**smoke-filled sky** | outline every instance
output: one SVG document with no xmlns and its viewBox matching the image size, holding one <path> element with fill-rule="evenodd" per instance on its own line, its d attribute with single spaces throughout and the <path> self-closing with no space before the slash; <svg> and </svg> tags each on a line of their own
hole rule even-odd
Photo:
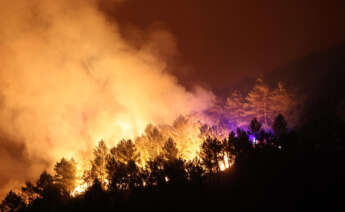
<svg viewBox="0 0 345 212">
<path fill-rule="evenodd" d="M 109 21 L 99 9 L 97 1 L 73 0 L 33 0 L 29 1 L 16 0 L 12 1 L 1 1 L 0 18 L 0 59 L 0 113 L 1 153 L 0 188 L 11 186 L 15 183 L 34 178 L 45 168 L 49 168 L 61 157 L 74 157 L 78 160 L 88 159 L 94 146 L 102 139 L 113 145 L 122 138 L 132 138 L 143 132 L 147 124 L 170 124 L 180 115 L 197 113 L 207 108 L 213 102 L 214 94 L 200 87 L 194 87 L 193 91 L 188 91 L 177 83 L 177 78 L 167 72 L 167 64 L 159 52 L 165 51 L 169 54 L 175 51 L 175 38 L 168 32 L 159 28 L 146 32 L 147 40 L 137 49 L 128 44 L 119 32 L 118 24 L 114 20 Z"/>
<path fill-rule="evenodd" d="M 192 0 L 163 1 L 156 0 L 132 0 L 124 3 L 118 8 L 112 10 L 108 8 L 109 13 L 113 14 L 122 26 L 130 31 L 133 25 L 145 30 L 154 27 L 154 23 L 165 26 L 174 34 L 178 42 L 178 47 L 180 51 L 180 57 L 186 69 L 178 69 L 174 70 L 181 81 L 187 84 L 194 83 L 198 80 L 213 89 L 220 91 L 225 91 L 230 87 L 238 87 L 246 78 L 255 77 L 264 72 L 270 72 L 300 57 L 335 46 L 345 41 L 345 1 L 341 0 L 223 0 L 212 1 Z"/>
<path fill-rule="evenodd" d="M 102 138 L 113 145 L 119 138 L 136 136 L 143 132 L 147 124 L 170 124 L 180 115 L 200 113 L 212 104 L 218 91 L 225 91 L 250 78 L 255 78 L 261 73 L 270 72 L 298 57 L 328 48 L 343 42 L 345 37 L 343 1 L 328 1 L 324 3 L 317 1 L 253 1 L 218 1 L 100 0 L 0 0 L 0 178 L 0 197 L 14 184 L 33 179 L 63 156 L 81 159 L 87 157 L 96 143 Z"/>
</svg>

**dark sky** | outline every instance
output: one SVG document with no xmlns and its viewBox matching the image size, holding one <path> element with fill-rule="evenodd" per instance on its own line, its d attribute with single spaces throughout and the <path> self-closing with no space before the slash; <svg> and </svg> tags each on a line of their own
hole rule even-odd
<svg viewBox="0 0 345 212">
<path fill-rule="evenodd" d="M 181 68 L 181 70 L 175 69 L 175 73 L 182 82 L 186 84 L 197 81 L 216 90 L 223 90 L 241 83 L 247 78 L 255 77 L 262 73 L 270 72 L 300 57 L 332 47 L 339 45 L 345 41 L 345 0 L 224 0 L 211 1 L 203 0 L 176 0 L 172 1 L 152 0 L 127 0 L 113 12 L 123 29 L 132 24 L 144 30 L 148 30 L 152 25 L 159 23 L 167 28 L 176 37 L 180 54 L 179 60 L 193 70 Z"/>
</svg>

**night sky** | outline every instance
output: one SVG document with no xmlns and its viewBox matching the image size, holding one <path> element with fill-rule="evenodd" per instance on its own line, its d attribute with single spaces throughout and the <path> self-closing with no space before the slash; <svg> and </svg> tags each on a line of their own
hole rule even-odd
<svg viewBox="0 0 345 212">
<path fill-rule="evenodd" d="M 179 54 L 175 62 L 181 66 L 176 66 L 173 71 L 181 83 L 188 85 L 192 83 L 198 83 L 217 91 L 223 91 L 239 85 L 244 80 L 257 77 L 259 74 L 271 72 L 301 57 L 335 47 L 345 42 L 345 1 L 341 0 L 324 1 L 320 0 L 265 0 L 261 1 L 253 0 L 224 0 L 212 1 L 184 0 L 172 1 L 150 0 L 131 0 L 123 2 L 120 6 L 113 6 L 107 3 L 103 5 L 104 9 L 119 22 L 122 33 L 126 37 L 126 29 L 136 27 L 145 32 L 156 25 L 162 26 L 173 34 L 177 42 Z"/>
</svg>

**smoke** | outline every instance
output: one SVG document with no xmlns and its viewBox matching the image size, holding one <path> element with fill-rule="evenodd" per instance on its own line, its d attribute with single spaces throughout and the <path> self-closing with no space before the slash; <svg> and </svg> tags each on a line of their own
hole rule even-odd
<svg viewBox="0 0 345 212">
<path fill-rule="evenodd" d="M 117 23 L 108 20 L 98 8 L 98 1 L 74 0 L 14 0 L 8 1 L 0 0 L 0 120 L 0 163 L 2 167 L 0 177 L 1 197 L 14 182 L 22 182 L 36 178 L 45 168 L 51 168 L 53 163 L 62 157 L 72 157 L 82 160 L 88 157 L 95 144 L 102 139 L 113 145 L 122 138 L 133 138 L 142 134 L 147 124 L 170 124 L 180 115 L 198 113 L 208 108 L 214 99 L 213 94 L 201 88 L 196 88 L 192 91 L 188 91 L 178 83 L 177 79 L 167 72 L 166 58 L 177 51 L 174 37 L 166 31 L 158 29 L 149 33 L 149 39 L 134 48 L 120 35 Z"/>
</svg>

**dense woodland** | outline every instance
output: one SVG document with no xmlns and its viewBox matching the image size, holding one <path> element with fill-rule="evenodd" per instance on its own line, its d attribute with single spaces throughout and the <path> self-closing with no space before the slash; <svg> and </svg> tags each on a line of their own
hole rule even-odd
<svg viewBox="0 0 345 212">
<path fill-rule="evenodd" d="M 212 211 L 218 210 L 247 211 L 251 210 L 286 211 L 308 211 L 312 209 L 321 208 L 329 209 L 339 207 L 345 186 L 344 157 L 344 148 L 345 128 L 344 121 L 336 117 L 310 121 L 301 128 L 294 130 L 289 128 L 284 116 L 280 114 L 274 120 L 271 127 L 271 131 L 262 130 L 262 124 L 255 117 L 250 123 L 247 130 L 237 129 L 222 140 L 210 136 L 205 139 L 200 148 L 200 154 L 195 160 L 187 161 L 179 157 L 179 152 L 173 139 L 168 139 L 157 156 L 145 162 L 141 161 L 135 143 L 130 140 L 123 140 L 116 147 L 108 148 L 102 140 L 94 150 L 94 157 L 91 162 L 91 169 L 84 172 L 83 181 L 89 184 L 87 191 L 76 194 L 72 192 L 76 185 L 76 163 L 73 159 L 69 160 L 63 158 L 55 164 L 54 173 L 43 172 L 36 182 L 27 182 L 20 192 L 10 191 L 2 202 L 0 211 L 109 211 L 124 210 L 135 211 L 139 210 L 162 211 L 195 211 L 199 210 Z M 221 163 L 225 160 L 232 164 L 229 168 L 222 170 Z"/>
</svg>

